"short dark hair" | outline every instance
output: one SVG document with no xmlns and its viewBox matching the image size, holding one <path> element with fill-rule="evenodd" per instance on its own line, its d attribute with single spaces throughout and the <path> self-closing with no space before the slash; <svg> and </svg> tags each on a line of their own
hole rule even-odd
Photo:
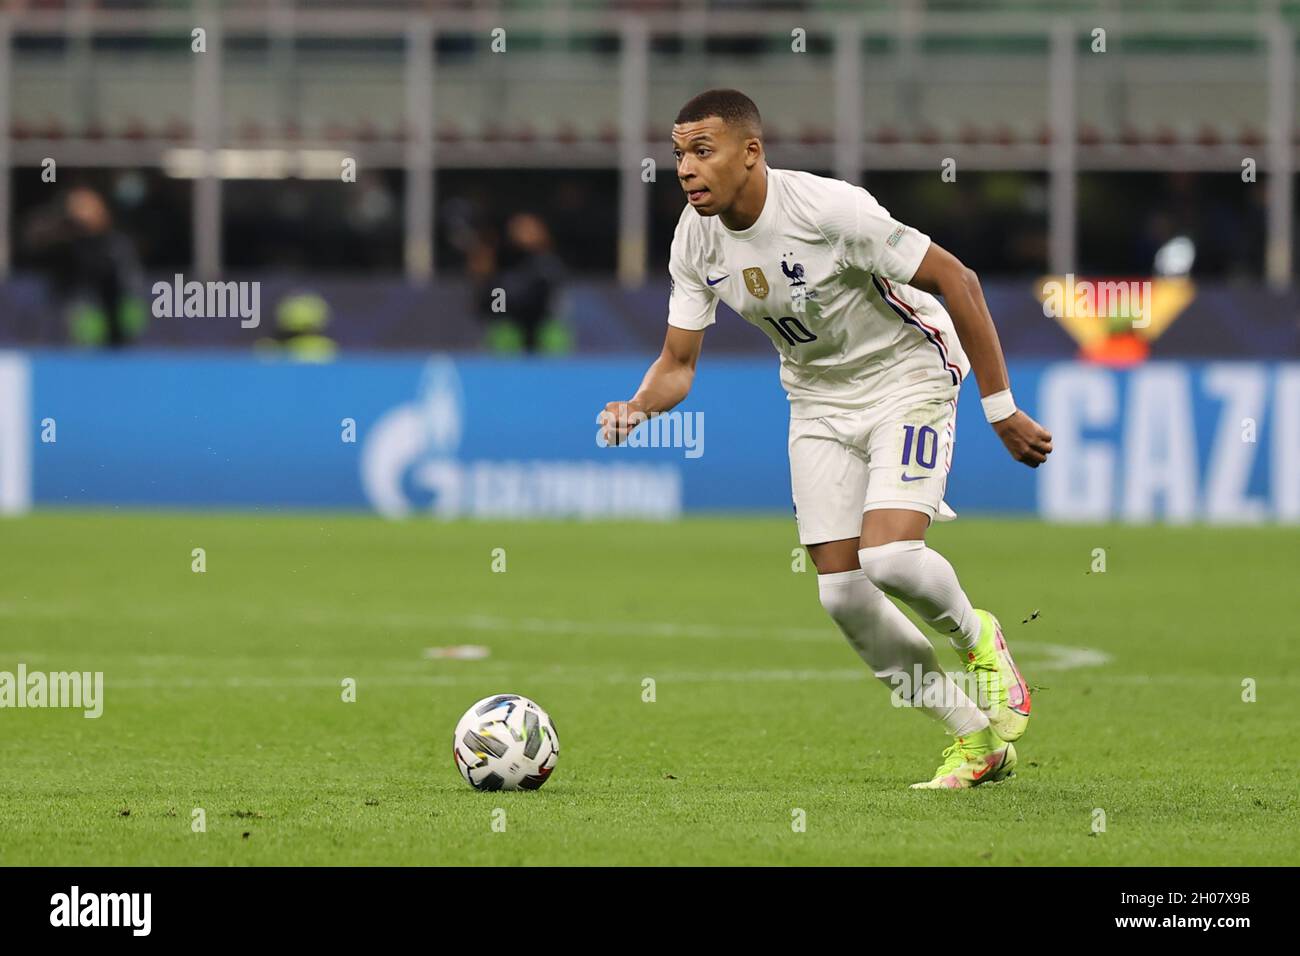
<svg viewBox="0 0 1300 956">
<path fill-rule="evenodd" d="M 708 117 L 719 117 L 728 125 L 741 128 L 750 135 L 760 137 L 762 133 L 761 117 L 755 103 L 742 92 L 734 89 L 712 89 L 701 93 L 689 100 L 679 111 L 675 123 L 679 124 L 699 121 Z"/>
</svg>

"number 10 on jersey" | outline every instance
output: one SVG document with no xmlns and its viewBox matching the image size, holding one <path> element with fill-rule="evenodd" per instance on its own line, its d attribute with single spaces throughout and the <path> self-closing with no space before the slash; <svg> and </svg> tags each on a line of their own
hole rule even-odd
<svg viewBox="0 0 1300 956">
<path fill-rule="evenodd" d="M 902 459 L 902 465 L 907 466 L 912 463 L 913 447 L 915 443 L 916 466 L 931 470 L 935 465 L 937 456 L 938 438 L 936 431 L 929 426 L 921 426 L 919 430 L 913 425 L 904 425 L 904 441 Z"/>
<path fill-rule="evenodd" d="M 775 330 L 791 345 L 805 344 L 816 340 L 817 336 L 809 330 L 795 317 L 788 316 L 777 320 L 765 316 L 765 321 L 770 322 Z"/>
</svg>

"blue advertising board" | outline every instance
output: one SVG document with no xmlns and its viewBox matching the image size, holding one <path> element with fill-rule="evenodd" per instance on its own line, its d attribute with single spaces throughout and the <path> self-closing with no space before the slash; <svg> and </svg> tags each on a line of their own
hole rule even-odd
<svg viewBox="0 0 1300 956">
<path fill-rule="evenodd" d="M 353 357 L 326 364 L 303 364 L 235 355 L 12 353 L 0 353 L 0 512 L 55 506 L 348 509 L 398 516 L 666 518 L 697 511 L 790 512 L 786 404 L 773 358 L 704 358 L 688 401 L 652 428 L 642 426 L 640 447 L 602 448 L 596 417 L 607 401 L 629 397 L 645 371 L 645 358 L 515 360 L 445 355 L 416 358 Z M 1027 513 L 1057 520 L 1300 522 L 1300 362 L 1154 362 L 1125 370 L 1061 361 L 1011 363 L 1013 386 L 1019 404 L 1054 432 L 1055 453 L 1037 472 L 1013 462 L 983 418 L 974 381 L 963 386 L 947 501 L 960 513 Z"/>
</svg>

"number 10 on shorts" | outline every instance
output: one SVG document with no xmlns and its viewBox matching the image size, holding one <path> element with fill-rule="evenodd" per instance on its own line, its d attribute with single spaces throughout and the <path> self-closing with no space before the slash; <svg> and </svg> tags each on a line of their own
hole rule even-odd
<svg viewBox="0 0 1300 956">
<path fill-rule="evenodd" d="M 902 456 L 902 465 L 907 466 L 912 463 L 913 447 L 915 443 L 915 460 L 918 467 L 932 469 L 935 465 L 937 457 L 938 436 L 935 430 L 929 426 L 922 426 L 918 429 L 913 425 L 904 425 L 904 440 Z"/>
</svg>

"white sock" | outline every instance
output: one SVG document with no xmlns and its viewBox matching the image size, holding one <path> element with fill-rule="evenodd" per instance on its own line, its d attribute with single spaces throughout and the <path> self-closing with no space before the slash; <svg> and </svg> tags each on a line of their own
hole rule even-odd
<svg viewBox="0 0 1300 956">
<path fill-rule="evenodd" d="M 887 593 L 902 600 L 941 634 L 947 637 L 954 648 L 960 651 L 974 648 L 980 634 L 980 621 L 959 582 L 952 566 L 941 554 L 927 547 L 923 539 L 897 542 L 859 550 L 860 563 L 870 579 Z"/>
<path fill-rule="evenodd" d="M 966 736 L 988 727 L 987 718 L 940 666 L 931 643 L 903 613 L 869 578 L 862 569 L 818 576 L 819 593 L 822 604 L 875 676 L 891 687 L 899 696 L 937 720 L 953 735 Z M 910 689 L 911 693 L 900 692 L 899 688 Z"/>
</svg>

